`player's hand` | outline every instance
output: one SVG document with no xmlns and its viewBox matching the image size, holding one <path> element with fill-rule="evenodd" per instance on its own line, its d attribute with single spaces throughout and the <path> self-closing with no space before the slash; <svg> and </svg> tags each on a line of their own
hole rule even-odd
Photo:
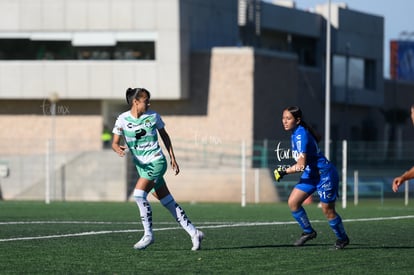
<svg viewBox="0 0 414 275">
<path fill-rule="evenodd" d="M 117 154 L 121 157 L 125 156 L 125 155 L 128 151 L 128 147 L 126 146 L 121 145 L 120 147 L 119 145 L 119 149 L 115 150 Z"/>
<path fill-rule="evenodd" d="M 279 182 L 287 173 L 286 172 L 282 167 L 278 167 L 278 168 L 274 170 L 274 175 L 275 179 Z"/>
<path fill-rule="evenodd" d="M 175 175 L 177 175 L 180 171 L 179 167 L 176 161 L 175 160 L 174 158 L 172 161 L 171 159 L 171 163 L 170 163 Z"/>
<path fill-rule="evenodd" d="M 398 192 L 399 187 L 403 182 L 401 178 L 402 177 L 397 177 L 393 180 L 392 187 L 393 192 Z"/>
</svg>

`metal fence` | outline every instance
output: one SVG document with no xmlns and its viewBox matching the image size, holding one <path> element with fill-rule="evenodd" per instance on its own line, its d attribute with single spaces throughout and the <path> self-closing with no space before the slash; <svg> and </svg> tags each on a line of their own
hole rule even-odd
<svg viewBox="0 0 414 275">
<path fill-rule="evenodd" d="M 383 142 L 347 141 L 347 147 L 345 152 L 343 146 L 343 141 L 331 142 L 331 149 L 332 155 L 330 159 L 336 166 L 342 180 L 340 192 L 344 189 L 342 183 L 346 182 L 346 198 L 358 204 L 359 198 L 377 199 L 382 205 L 386 197 L 405 197 L 404 190 L 397 194 L 392 192 L 391 185 L 393 178 L 401 174 L 414 165 L 414 142 L 401 142 L 397 143 Z M 228 144 L 206 140 L 203 144 L 198 143 L 179 142 L 178 146 L 180 154 L 193 162 L 193 165 L 210 166 L 240 166 L 243 155 L 243 142 L 228 143 Z M 267 168 L 270 172 L 279 165 L 289 165 L 293 163 L 290 148 L 290 141 L 284 140 L 280 141 L 260 140 L 246 146 L 246 164 L 252 168 Z M 282 200 L 286 200 L 291 189 L 296 182 L 297 177 L 287 177 L 280 183 L 274 183 Z M 408 196 L 414 196 L 414 181 L 409 181 Z M 346 154 L 346 167 L 344 167 L 344 154 Z"/>
<path fill-rule="evenodd" d="M 55 145 L 43 140 L 21 143 L 16 146 L 13 140 L 2 140 L 0 144 L 0 197 L 7 199 L 43 199 L 49 195 L 52 200 L 64 200 L 72 197 L 80 190 L 84 190 L 80 198 L 86 200 L 92 200 L 106 198 L 110 200 L 122 200 L 126 199 L 135 180 L 135 172 L 131 173 L 127 158 L 121 160 L 109 149 L 103 149 L 99 142 L 87 140 L 58 140 Z M 225 142 L 215 139 L 204 140 L 174 140 L 174 150 L 180 164 L 185 164 L 186 169 L 204 169 L 213 171 L 218 167 L 231 170 L 240 169 L 240 174 L 243 175 L 243 169 L 269 169 L 269 178 L 274 168 L 281 164 L 285 165 L 293 162 L 290 156 L 290 141 L 276 141 L 262 140 L 247 144 L 241 141 Z M 354 198 L 355 171 L 358 175 L 358 196 L 362 198 L 376 198 L 381 201 L 388 197 L 403 196 L 393 194 L 391 188 L 392 178 L 399 175 L 414 164 L 414 142 L 397 143 L 365 142 L 348 142 L 346 180 L 349 200 Z M 341 174 L 343 156 L 342 141 L 331 143 L 332 153 L 331 159 Z M 289 176 L 281 183 L 275 184 L 282 200 L 286 199 L 297 177 Z M 98 196 L 94 193 L 97 186 L 108 189 Z M 409 192 L 412 196 L 414 188 L 410 182 Z M 122 191 L 113 191 L 118 189 Z"/>
</svg>

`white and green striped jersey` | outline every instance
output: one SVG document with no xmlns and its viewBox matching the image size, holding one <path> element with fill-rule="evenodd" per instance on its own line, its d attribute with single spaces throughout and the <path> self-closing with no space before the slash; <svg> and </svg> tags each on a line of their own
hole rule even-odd
<svg viewBox="0 0 414 275">
<path fill-rule="evenodd" d="M 157 129 L 164 128 L 165 125 L 158 113 L 149 110 L 137 118 L 133 117 L 130 111 L 125 112 L 118 116 L 112 132 L 117 135 L 123 136 L 130 151 L 138 162 L 138 163 L 145 164 L 150 163 L 155 160 L 164 157 L 163 153 L 158 141 Z"/>
</svg>

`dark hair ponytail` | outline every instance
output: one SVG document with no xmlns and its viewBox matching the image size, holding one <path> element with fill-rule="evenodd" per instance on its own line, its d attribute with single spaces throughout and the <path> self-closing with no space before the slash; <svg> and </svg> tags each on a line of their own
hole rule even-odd
<svg viewBox="0 0 414 275">
<path fill-rule="evenodd" d="M 126 100 L 128 105 L 131 105 L 132 104 L 132 100 L 134 99 L 136 91 L 134 90 L 136 89 L 128 88 L 126 91 Z"/>
<path fill-rule="evenodd" d="M 309 131 L 316 141 L 316 142 L 320 142 L 321 140 L 322 139 L 320 134 L 306 123 L 303 119 L 303 117 L 301 109 L 297 106 L 292 106 L 285 109 L 290 112 L 296 120 L 299 119 L 300 119 L 300 123 L 299 124 Z"/>
<path fill-rule="evenodd" d="M 128 105 L 131 106 L 134 99 L 138 99 L 141 98 L 145 93 L 147 96 L 149 100 L 150 98 L 150 92 L 144 88 L 128 88 L 126 91 L 126 100 Z"/>
</svg>

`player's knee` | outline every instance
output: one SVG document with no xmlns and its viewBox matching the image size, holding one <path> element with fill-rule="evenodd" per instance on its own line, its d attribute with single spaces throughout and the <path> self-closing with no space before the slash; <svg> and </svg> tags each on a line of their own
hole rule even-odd
<svg viewBox="0 0 414 275">
<path fill-rule="evenodd" d="M 326 218 L 330 220 L 335 218 L 336 217 L 336 213 L 335 208 L 331 203 L 322 203 L 322 211 Z"/>
<path fill-rule="evenodd" d="M 289 198 L 288 203 L 288 205 L 291 211 L 296 211 L 300 209 L 301 207 L 301 203 L 295 199 L 293 198 Z"/>
</svg>

